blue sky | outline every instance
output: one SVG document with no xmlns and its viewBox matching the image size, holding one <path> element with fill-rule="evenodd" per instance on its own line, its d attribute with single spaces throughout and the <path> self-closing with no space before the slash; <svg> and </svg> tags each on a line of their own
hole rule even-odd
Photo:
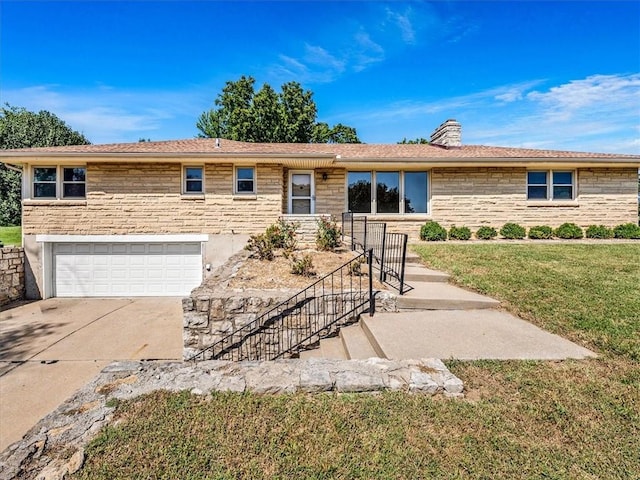
<svg viewBox="0 0 640 480">
<path fill-rule="evenodd" d="M 226 81 L 252 74 L 258 89 L 265 81 L 278 90 L 283 83 L 295 80 L 314 93 L 319 121 L 352 125 L 365 143 L 394 143 L 404 138 L 427 137 L 442 121 L 453 117 L 462 123 L 463 143 L 601 152 L 640 153 L 640 1 L 614 1 L 386 1 L 280 1 L 69 1 L 0 1 L 0 102 L 35 110 L 50 110 L 95 143 L 188 138 L 198 135 L 195 124 L 200 113 L 210 108 Z"/>
</svg>

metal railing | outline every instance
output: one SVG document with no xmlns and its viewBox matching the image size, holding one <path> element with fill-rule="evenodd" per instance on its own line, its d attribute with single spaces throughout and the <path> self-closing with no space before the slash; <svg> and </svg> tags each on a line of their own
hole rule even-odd
<svg viewBox="0 0 640 480">
<path fill-rule="evenodd" d="M 346 237 L 350 238 L 351 250 L 362 251 L 372 250 L 373 254 L 372 267 L 379 272 L 379 278 L 381 282 L 397 290 L 402 295 L 413 288 L 404 281 L 408 235 L 404 234 L 387 232 L 387 224 L 383 222 L 372 222 L 365 216 L 356 216 L 351 212 L 343 212 L 342 217 L 342 223 L 343 241 Z"/>
<path fill-rule="evenodd" d="M 335 334 L 340 327 L 357 321 L 361 313 L 367 311 L 373 316 L 375 305 L 372 276 L 363 274 L 361 269 L 363 264 L 368 263 L 370 273 L 373 254 L 371 250 L 361 253 L 351 260 L 261 315 L 257 318 L 225 335 L 210 346 L 190 358 L 191 361 L 214 359 L 238 361 L 243 360 L 273 360 L 293 355 L 324 338 Z"/>
</svg>

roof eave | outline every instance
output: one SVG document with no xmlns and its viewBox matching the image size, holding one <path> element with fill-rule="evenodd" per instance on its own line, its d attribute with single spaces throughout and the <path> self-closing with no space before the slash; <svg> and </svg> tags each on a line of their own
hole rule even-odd
<svg viewBox="0 0 640 480">
<path fill-rule="evenodd" d="M 195 160 L 204 163 L 235 163 L 242 161 L 259 164 L 280 164 L 300 168 L 318 168 L 332 166 L 336 157 L 332 154 L 245 153 L 239 152 L 171 152 L 154 153 L 150 152 L 128 153 L 119 152 L 115 153 L 101 152 L 45 152 L 41 153 L 27 152 L 13 152 L 9 154 L 0 151 L 0 157 L 4 162 L 18 164 L 41 164 L 62 159 L 75 162 L 82 161 L 86 163 L 117 163 L 133 161 L 141 163 L 156 163 L 160 161 L 167 163 L 182 163 Z"/>
<path fill-rule="evenodd" d="M 555 157 L 539 157 L 517 158 L 510 157 L 500 158 L 485 158 L 481 157 L 471 158 L 453 158 L 449 157 L 431 158 L 406 158 L 402 157 L 378 159 L 367 159 L 351 157 L 343 157 L 336 160 L 336 166 L 350 167 L 354 166 L 366 168 L 376 168 L 383 164 L 397 166 L 447 167 L 508 167 L 541 166 L 545 165 L 575 167 L 607 167 L 640 168 L 640 158 L 625 158 Z"/>
</svg>

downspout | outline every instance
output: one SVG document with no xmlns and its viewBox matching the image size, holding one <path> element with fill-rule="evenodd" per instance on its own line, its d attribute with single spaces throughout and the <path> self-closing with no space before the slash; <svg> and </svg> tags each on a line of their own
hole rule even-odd
<svg viewBox="0 0 640 480">
<path fill-rule="evenodd" d="M 22 173 L 22 168 L 16 166 L 5 162 L 3 162 L 5 166 L 9 169 L 17 172 Z"/>
</svg>

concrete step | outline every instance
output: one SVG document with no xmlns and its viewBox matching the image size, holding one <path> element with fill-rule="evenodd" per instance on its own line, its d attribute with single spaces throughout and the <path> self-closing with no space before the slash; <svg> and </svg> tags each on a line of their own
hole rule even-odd
<svg viewBox="0 0 640 480">
<path fill-rule="evenodd" d="M 321 358 L 321 355 L 319 347 L 313 349 L 307 350 L 300 352 L 299 357 L 300 359 L 304 360 L 312 358 Z"/>
<path fill-rule="evenodd" d="M 345 351 L 341 338 L 338 336 L 332 337 L 321 340 L 319 349 L 321 354 L 322 358 L 335 359 L 349 359 Z"/>
<path fill-rule="evenodd" d="M 375 351 L 365 333 L 360 326 L 359 324 L 340 329 L 340 335 L 344 349 L 349 359 L 366 359 L 378 356 Z"/>
<path fill-rule="evenodd" d="M 342 340 L 339 336 L 326 338 L 320 341 L 318 348 L 308 350 L 300 352 L 299 358 L 302 359 L 317 358 L 340 359 L 344 360 L 349 358 L 348 357 L 344 348 Z"/>
<path fill-rule="evenodd" d="M 408 250 L 406 254 L 406 264 L 422 264 L 422 261 L 420 256 L 416 253 L 409 250 Z"/>
<path fill-rule="evenodd" d="M 567 358 L 585 358 L 597 356 L 594 353 L 563 338 L 545 331 L 517 317 L 499 310 L 466 310 L 420 311 L 391 313 L 379 313 L 371 317 L 361 317 L 361 326 L 379 357 L 397 360 L 406 359 L 429 358 L 472 360 L 481 359 L 526 359 L 555 360 Z"/>
<path fill-rule="evenodd" d="M 454 310 L 487 309 L 498 307 L 500 302 L 492 298 L 472 292 L 463 289 L 443 282 L 417 282 L 415 281 L 410 283 L 414 288 L 405 295 L 398 297 L 397 302 L 399 310 Z"/>
<path fill-rule="evenodd" d="M 414 282 L 418 281 L 425 282 L 448 282 L 450 277 L 447 273 L 429 269 L 423 266 L 416 264 L 407 263 L 405 267 L 405 281 L 410 282 Z"/>
</svg>

